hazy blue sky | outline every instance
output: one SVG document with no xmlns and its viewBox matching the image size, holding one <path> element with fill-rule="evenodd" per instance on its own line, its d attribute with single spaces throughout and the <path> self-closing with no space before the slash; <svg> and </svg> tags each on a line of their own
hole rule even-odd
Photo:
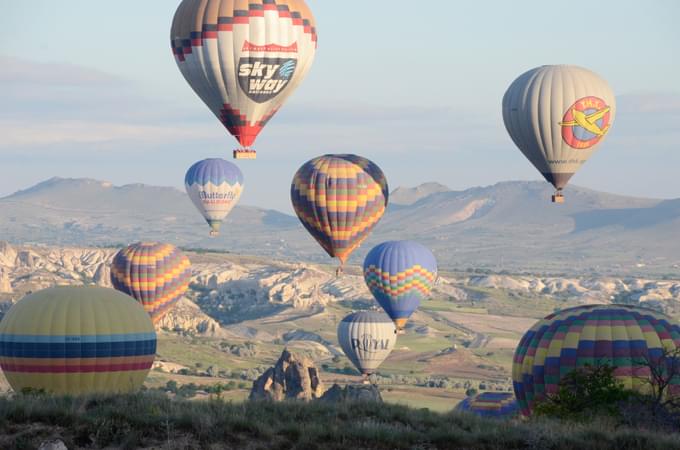
<svg viewBox="0 0 680 450">
<path fill-rule="evenodd" d="M 515 179 L 541 179 L 508 138 L 502 123 L 500 104 L 505 89 L 520 73 L 541 64 L 577 64 L 594 70 L 608 80 L 618 97 L 618 117 L 606 142 L 571 182 L 599 190 L 639 196 L 680 197 L 680 1 L 463 1 L 308 0 L 318 22 L 319 46 L 316 61 L 307 79 L 257 140 L 258 161 L 239 163 L 247 179 L 243 203 L 289 210 L 288 186 L 296 169 L 307 159 L 328 152 L 353 152 L 371 158 L 385 170 L 392 188 L 435 180 L 457 189 Z M 185 170 L 196 160 L 217 156 L 229 157 L 236 144 L 184 81 L 169 50 L 169 26 L 179 0 L 33 0 L 27 3 L 5 0 L 0 27 L 0 195 L 5 195 L 52 176 L 91 177 L 121 184 L 135 182 L 181 187 Z"/>
</svg>

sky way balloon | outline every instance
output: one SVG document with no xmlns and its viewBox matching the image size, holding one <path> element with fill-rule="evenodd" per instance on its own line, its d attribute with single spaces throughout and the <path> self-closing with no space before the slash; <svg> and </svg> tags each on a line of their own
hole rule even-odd
<svg viewBox="0 0 680 450">
<path fill-rule="evenodd" d="M 234 151 L 234 158 L 255 158 L 255 152 L 251 148 L 262 129 L 304 79 L 310 69 L 316 52 L 317 34 L 314 17 L 304 0 L 183 0 L 176 11 L 171 30 L 171 46 L 177 65 L 186 80 L 196 93 L 240 144 L 242 148 Z"/>
</svg>

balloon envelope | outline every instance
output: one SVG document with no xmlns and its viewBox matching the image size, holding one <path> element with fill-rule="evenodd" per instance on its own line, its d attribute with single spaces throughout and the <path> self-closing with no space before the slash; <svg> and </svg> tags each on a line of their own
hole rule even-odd
<svg viewBox="0 0 680 450">
<path fill-rule="evenodd" d="M 519 414 L 519 406 L 513 393 L 503 392 L 484 392 L 482 393 L 468 397 L 459 403 L 456 407 L 456 411 L 467 412 L 483 417 L 504 418 L 515 416 Z"/>
<path fill-rule="evenodd" d="M 612 126 L 616 111 L 616 100 L 607 82 L 591 71 L 580 67 L 568 65 L 554 65 L 535 68 L 523 74 L 512 83 L 503 97 L 502 108 L 505 127 L 516 145 L 545 178 L 560 191 L 578 169 L 591 157 Z"/>
<path fill-rule="evenodd" d="M 0 367 L 15 392 L 28 388 L 62 394 L 123 393 L 138 390 L 143 383 L 153 363 L 156 351 L 156 336 L 152 322 L 142 307 L 133 299 L 115 290 L 97 287 L 60 287 L 46 289 L 27 296 L 12 306 L 0 323 Z"/>
<path fill-rule="evenodd" d="M 171 44 L 177 65 L 186 80 L 197 94 L 241 145 L 247 148 L 252 145 L 261 130 L 303 80 L 311 67 L 317 47 L 317 35 L 314 17 L 303 0 L 289 0 L 277 2 L 262 0 L 241 1 L 237 0 L 183 0 L 175 14 L 171 31 Z M 236 157 L 253 157 L 253 152 L 235 152 Z"/>
<path fill-rule="evenodd" d="M 396 342 L 396 329 L 393 323 L 384 313 L 369 311 L 351 313 L 341 321 L 337 331 L 338 341 L 345 354 L 360 372 L 365 376 L 374 373 L 391 352 Z"/>
<path fill-rule="evenodd" d="M 196 163 L 190 167 L 185 176 L 185 188 L 191 200 L 210 226 L 212 236 L 218 235 L 221 223 L 239 201 L 243 188 L 243 174 L 237 166 L 222 159 L 206 159 Z"/>
<path fill-rule="evenodd" d="M 417 308 L 422 300 L 428 297 L 437 275 L 437 264 L 434 255 L 427 248 L 416 242 L 410 241 L 389 241 L 378 245 L 369 252 L 364 261 L 364 276 L 366 284 L 377 301 L 394 321 L 399 329 L 403 329 L 407 320 Z"/>
<path fill-rule="evenodd" d="M 291 187 L 291 199 L 295 212 L 303 225 L 331 257 L 337 257 L 343 265 L 349 256 L 368 236 L 383 215 L 389 198 L 387 181 L 381 169 L 371 161 L 360 156 L 338 154 L 340 155 L 326 155 L 312 159 L 303 165 L 294 176 Z"/>
<path fill-rule="evenodd" d="M 621 305 L 588 305 L 568 309 L 551 314 L 538 322 L 522 337 L 514 355 L 512 376 L 514 391 L 523 414 L 530 415 L 534 403 L 549 394 L 558 393 L 560 379 L 572 370 L 586 366 L 608 365 L 613 368 L 616 379 L 627 389 L 644 389 L 648 387 L 648 371 L 640 366 L 641 358 L 653 359 L 662 356 L 663 349 L 674 350 L 680 347 L 680 324 L 664 314 L 644 308 Z M 680 394 L 680 384 L 672 384 L 669 391 L 675 395 Z"/>
<path fill-rule="evenodd" d="M 155 323 L 178 301 L 182 298 L 188 287 L 191 275 L 191 267 L 189 259 L 173 245 L 158 243 L 145 243 L 139 242 L 121 250 L 114 256 L 111 267 L 111 280 L 114 288 L 133 297 L 142 304 Z"/>
</svg>

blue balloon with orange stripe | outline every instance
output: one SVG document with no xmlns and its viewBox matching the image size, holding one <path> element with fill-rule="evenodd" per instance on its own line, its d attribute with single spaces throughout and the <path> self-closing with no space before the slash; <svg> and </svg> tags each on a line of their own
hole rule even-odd
<svg viewBox="0 0 680 450">
<path fill-rule="evenodd" d="M 182 297 L 188 289 L 191 273 L 191 265 L 189 260 L 181 251 L 171 244 L 148 242 L 140 242 L 129 246 L 121 250 L 114 256 L 111 266 L 111 281 L 115 289 L 131 296 L 142 304 L 154 323 L 158 322 Z"/>
<path fill-rule="evenodd" d="M 377 301 L 395 323 L 399 330 L 403 330 L 408 319 L 418 307 L 420 302 L 428 298 L 433 285 L 437 276 L 437 264 L 434 256 L 429 249 L 416 242 L 410 241 L 389 241 L 380 244 L 372 249 L 365 258 L 363 269 L 365 281 L 369 289 Z"/>
<path fill-rule="evenodd" d="M 42 390 L 57 394 L 123 393 L 138 390 L 146 378 L 155 358 L 157 339 L 153 324 L 141 305 L 129 296 L 112 289 L 97 287 L 58 287 L 43 290 L 27 296 L 12 306 L 0 323 L 0 368 L 16 393 L 25 389 Z"/>
</svg>

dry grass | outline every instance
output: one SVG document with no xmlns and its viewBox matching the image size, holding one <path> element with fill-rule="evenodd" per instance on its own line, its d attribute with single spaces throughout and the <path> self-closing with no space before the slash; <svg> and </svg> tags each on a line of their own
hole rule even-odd
<svg viewBox="0 0 680 450">
<path fill-rule="evenodd" d="M 680 449 L 680 435 L 658 434 L 646 431 L 611 427 L 606 424 L 567 425 L 549 421 L 515 422 L 492 421 L 455 413 L 441 414 L 424 409 L 412 409 L 405 406 L 363 403 L 330 404 L 316 403 L 251 403 L 233 404 L 217 400 L 206 402 L 188 402 L 171 400 L 159 394 L 142 393 L 134 396 L 75 398 L 40 396 L 21 396 L 0 399 L 0 449 L 36 448 L 42 440 L 55 437 L 62 438 L 69 448 L 108 448 L 227 449 L 336 449 L 359 448 L 394 449 L 572 449 L 577 450 L 600 449 Z"/>
</svg>

